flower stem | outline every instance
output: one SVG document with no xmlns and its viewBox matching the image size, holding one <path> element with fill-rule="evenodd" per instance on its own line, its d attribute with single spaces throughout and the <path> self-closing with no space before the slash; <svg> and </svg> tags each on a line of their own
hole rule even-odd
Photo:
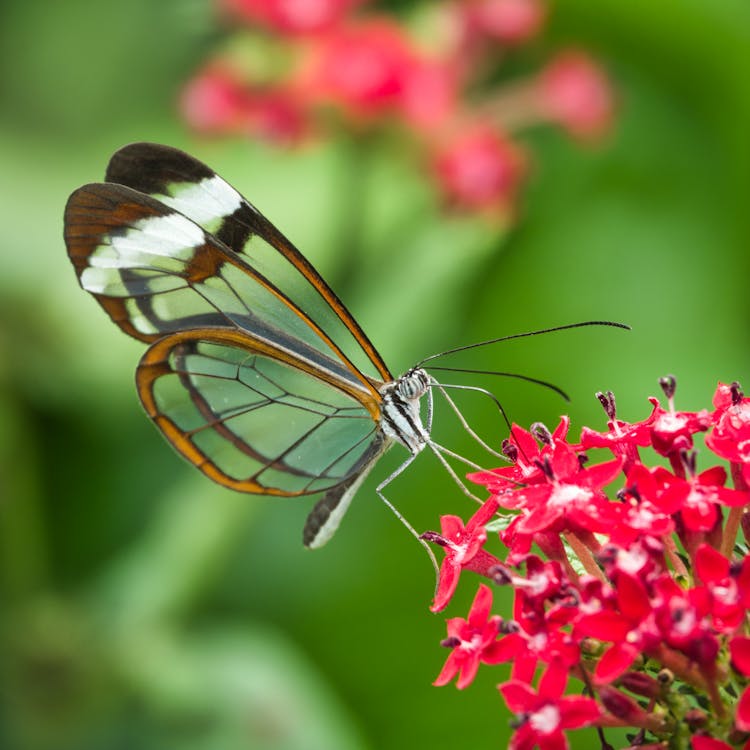
<svg viewBox="0 0 750 750">
<path fill-rule="evenodd" d="M 573 531 L 568 531 L 563 533 L 567 542 L 568 542 L 586 571 L 593 576 L 597 577 L 603 582 L 608 582 L 603 572 L 599 567 L 591 551 L 579 538 Z"/>
</svg>

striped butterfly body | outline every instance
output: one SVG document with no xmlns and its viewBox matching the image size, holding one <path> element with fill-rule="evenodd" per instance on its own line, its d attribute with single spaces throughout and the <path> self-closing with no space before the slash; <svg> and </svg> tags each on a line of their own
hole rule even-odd
<svg viewBox="0 0 750 750">
<path fill-rule="evenodd" d="M 329 540 L 362 481 L 379 457 L 396 441 L 407 448 L 412 459 L 430 442 L 432 378 L 418 366 L 395 379 L 354 318 L 303 255 L 241 195 L 205 165 L 181 151 L 162 145 L 136 142 L 113 154 L 103 183 L 86 184 L 70 195 L 65 212 L 65 242 L 80 282 L 124 332 L 149 344 L 136 370 L 137 391 L 147 413 L 176 450 L 214 481 L 238 491 L 275 496 L 323 495 L 308 518 L 303 535 L 306 546 L 317 547 Z M 428 424 L 421 422 L 420 401 L 428 393 Z"/>
</svg>

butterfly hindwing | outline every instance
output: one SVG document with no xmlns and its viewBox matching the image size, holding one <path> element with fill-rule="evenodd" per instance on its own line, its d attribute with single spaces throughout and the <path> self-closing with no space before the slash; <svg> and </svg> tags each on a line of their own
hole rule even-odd
<svg viewBox="0 0 750 750">
<path fill-rule="evenodd" d="M 360 400 L 328 381 L 325 372 L 246 332 L 217 329 L 201 329 L 172 334 L 151 345 L 137 369 L 137 388 L 147 413 L 178 450 L 209 477 L 236 490 L 275 495 L 299 495 L 329 490 L 356 475 L 380 438 L 372 416 Z"/>
</svg>

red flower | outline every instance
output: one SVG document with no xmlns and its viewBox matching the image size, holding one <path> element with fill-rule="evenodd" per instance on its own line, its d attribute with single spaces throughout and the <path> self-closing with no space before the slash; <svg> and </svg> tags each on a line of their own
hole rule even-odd
<svg viewBox="0 0 750 750">
<path fill-rule="evenodd" d="M 269 27 L 283 34 L 306 34 L 326 31 L 338 25 L 355 5 L 361 4 L 362 0 L 221 0 L 223 7 L 229 12 L 252 23 L 259 23 Z"/>
<path fill-rule="evenodd" d="M 182 114 L 189 126 L 201 133 L 224 133 L 236 131 L 241 123 L 246 104 L 246 89 L 231 71 L 218 65 L 206 69 L 189 81 L 182 93 L 180 103 Z"/>
<path fill-rule="evenodd" d="M 713 403 L 716 409 L 713 415 L 715 427 L 706 438 L 706 445 L 719 456 L 738 466 L 744 477 L 745 484 L 750 484 L 750 398 L 743 397 L 738 384 L 726 385 L 720 383 L 713 398 Z"/>
<path fill-rule="evenodd" d="M 520 148 L 491 125 L 479 123 L 461 130 L 438 146 L 433 158 L 434 170 L 440 185 L 449 205 L 476 210 L 506 213 L 513 201 L 524 171 L 524 159 Z"/>
<path fill-rule="evenodd" d="M 546 17 L 546 6 L 539 0 L 471 0 L 465 3 L 465 12 L 471 25 L 478 31 L 502 42 L 508 44 L 517 44 L 525 42 L 535 35 L 541 29 Z"/>
<path fill-rule="evenodd" d="M 538 105 L 545 116 L 561 125 L 574 136 L 585 138 L 599 136 L 610 127 L 614 112 L 613 96 L 609 81 L 600 66 L 583 51 L 569 50 L 559 55 L 540 75 L 537 86 Z"/>
<path fill-rule="evenodd" d="M 583 469 L 572 446 L 562 442 L 557 442 L 545 470 L 549 480 L 545 483 L 522 488 L 508 496 L 499 496 L 500 504 L 506 507 L 522 507 L 526 512 L 516 526 L 516 531 L 522 535 L 548 531 L 559 531 L 569 528 L 581 529 L 591 532 L 605 532 L 613 525 L 616 511 L 601 490 L 603 486 L 611 482 L 621 470 L 622 462 L 620 458 Z"/>
<path fill-rule="evenodd" d="M 715 670 L 715 660 L 719 650 L 719 644 L 711 626 L 709 615 L 711 603 L 709 593 L 703 586 L 684 590 L 668 575 L 662 575 L 654 584 L 654 595 L 651 602 L 654 614 L 654 619 L 661 633 L 664 642 L 683 653 L 702 670 L 707 674 L 712 674 Z"/>
<path fill-rule="evenodd" d="M 730 643 L 730 650 L 733 666 L 740 672 L 746 676 L 750 676 L 750 638 L 743 636 L 737 636 Z M 736 709 L 735 722 L 737 728 L 743 731 L 750 731 L 750 689 L 746 689 L 742 695 Z"/>
<path fill-rule="evenodd" d="M 641 581 L 650 581 L 667 569 L 665 561 L 664 544 L 657 536 L 655 531 L 653 536 L 642 532 L 637 538 L 625 545 L 614 541 L 615 536 L 623 536 L 617 528 L 610 536 L 610 541 L 597 553 L 597 559 L 602 566 L 609 580 L 617 580 L 618 575 L 622 572 L 638 577 Z"/>
<path fill-rule="evenodd" d="M 594 723 L 601 714 L 601 709 L 594 699 L 574 696 L 563 696 L 569 674 L 565 668 L 549 668 L 540 680 L 537 693 L 529 685 L 517 680 L 512 680 L 500 685 L 499 689 L 511 711 L 518 715 L 518 727 L 509 744 L 509 750 L 530 750 L 537 744 L 541 750 L 561 750 L 568 746 L 563 730 L 588 726 Z"/>
<path fill-rule="evenodd" d="M 617 577 L 615 608 L 609 608 L 580 617 L 575 626 L 576 634 L 593 637 L 605 642 L 614 643 L 600 659 L 594 673 L 594 680 L 599 684 L 608 684 L 625 672 L 644 648 L 659 641 L 653 622 L 653 613 L 647 590 L 639 579 L 622 571 Z"/>
<path fill-rule="evenodd" d="M 507 489 L 513 490 L 521 486 L 541 483 L 547 481 L 543 468 L 543 458 L 550 454 L 558 441 L 565 441 L 569 426 L 569 418 L 562 417 L 557 427 L 541 447 L 531 432 L 514 423 L 510 430 L 510 437 L 504 445 L 504 452 L 513 463 L 510 467 L 506 466 L 490 470 L 466 474 L 469 480 L 487 487 L 490 492 L 497 493 Z"/>
<path fill-rule="evenodd" d="M 526 557 L 526 576 L 514 574 L 510 568 L 498 566 L 502 574 L 495 576 L 498 583 L 512 585 L 515 591 L 514 620 L 507 622 L 503 630 L 507 634 L 499 641 L 495 655 L 498 661 L 513 661 L 512 678 L 528 682 L 532 679 L 539 659 L 546 663 L 559 662 L 570 668 L 580 661 L 580 649 L 569 633 L 562 630 L 579 612 L 570 596 L 571 589 L 559 563 L 555 561 L 545 562 L 533 554 Z M 553 605 L 547 610 L 547 604 Z"/>
<path fill-rule="evenodd" d="M 493 663 L 512 661 L 512 677 L 523 682 L 530 682 L 540 661 L 546 664 L 563 664 L 567 670 L 572 668 L 580 661 L 580 648 L 568 632 L 550 627 L 531 632 L 523 630 L 508 634 L 499 641 L 493 653 L 494 659 Z"/>
<path fill-rule="evenodd" d="M 719 505 L 739 507 L 748 503 L 750 497 L 748 493 L 724 487 L 726 480 L 726 470 L 717 466 L 705 471 L 700 474 L 683 479 L 675 476 L 665 469 L 658 467 L 652 473 L 661 487 L 656 499 L 656 504 L 663 510 L 672 514 L 680 512 L 686 530 L 707 532 L 712 530 L 720 518 Z"/>
<path fill-rule="evenodd" d="M 233 133 L 250 134 L 277 142 L 295 142 L 309 131 L 309 119 L 301 104 L 299 97 L 292 91 L 280 88 L 252 88 L 240 82 L 232 72 L 217 66 L 208 69 L 196 76 L 184 89 L 181 100 L 183 115 L 190 126 L 203 133 Z"/>
<path fill-rule="evenodd" d="M 652 397 L 648 399 L 654 407 L 651 426 L 652 447 L 660 454 L 671 458 L 693 447 L 692 434 L 705 431 L 711 426 L 711 415 L 705 410 L 698 412 L 681 412 L 673 410 L 670 397 L 670 410 L 664 410 L 659 404 L 658 399 Z"/>
<path fill-rule="evenodd" d="M 374 19 L 340 27 L 317 41 L 300 76 L 301 86 L 312 100 L 336 104 L 355 117 L 370 117 L 388 111 L 392 113 L 401 102 L 407 79 L 417 59 L 416 52 L 400 25 L 384 19 Z"/>
<path fill-rule="evenodd" d="M 440 128 L 454 116 L 458 105 L 458 73 L 454 65 L 440 60 L 414 58 L 411 64 L 404 67 L 401 93 L 399 107 L 407 123 L 419 133 L 430 135 L 434 134 L 436 128 Z"/>
<path fill-rule="evenodd" d="M 587 450 L 591 448 L 609 448 L 615 456 L 622 456 L 624 460 L 623 470 L 627 473 L 638 460 L 638 447 L 651 446 L 651 437 L 650 426 L 655 417 L 655 411 L 644 421 L 631 424 L 615 418 L 615 401 L 612 392 L 606 394 L 598 393 L 597 395 L 604 406 L 609 418 L 607 423 L 609 430 L 605 433 L 601 433 L 584 426 L 581 431 L 580 446 L 581 450 Z"/>
<path fill-rule="evenodd" d="M 500 625 L 502 621 L 499 616 L 489 616 L 492 603 L 492 593 L 488 586 L 481 584 L 467 618 L 452 618 L 447 621 L 448 638 L 442 644 L 453 649 L 439 675 L 433 684 L 437 686 L 443 686 L 452 680 L 455 675 L 459 675 L 456 685 L 459 690 L 467 687 L 473 680 L 477 672 L 480 662 L 492 664 L 497 662 L 495 652 Z"/>
<path fill-rule="evenodd" d="M 732 632 L 743 622 L 747 611 L 750 607 L 750 557 L 744 557 L 740 565 L 732 566 L 727 558 L 707 544 L 701 544 L 695 553 L 695 570 L 698 577 L 705 585 L 712 597 L 711 612 L 714 619 L 714 625 L 719 631 Z"/>
<path fill-rule="evenodd" d="M 446 515 L 441 517 L 441 534 L 426 532 L 422 537 L 443 547 L 446 555 L 441 566 L 437 591 L 430 609 L 434 612 L 441 611 L 447 605 L 456 589 L 461 570 L 465 568 L 486 575 L 491 567 L 501 561 L 482 549 L 487 537 L 485 526 L 498 511 L 498 501 L 492 496 L 479 509 L 464 526 L 463 521 L 458 516 Z"/>
<path fill-rule="evenodd" d="M 693 750 L 736 750 L 736 748 L 723 741 L 704 735 L 696 735 L 691 738 Z"/>
<path fill-rule="evenodd" d="M 640 475 L 650 475 L 650 471 L 638 463 L 628 476 L 627 489 L 623 494 L 623 503 L 616 507 L 618 511 L 617 522 L 610 532 L 609 541 L 614 545 L 631 547 L 636 540 L 645 536 L 656 538 L 662 538 L 672 533 L 676 527 L 672 516 L 653 502 L 641 491 L 639 485 L 631 483 Z"/>
<path fill-rule="evenodd" d="M 515 621 L 520 628 L 517 632 L 511 632 L 500 639 L 493 653 L 495 663 L 512 662 L 511 678 L 525 682 L 531 681 L 540 662 L 549 665 L 564 665 L 566 669 L 571 669 L 579 663 L 581 656 L 579 645 L 568 632 L 564 631 L 555 623 L 543 623 L 534 628 L 531 620 L 526 619 L 519 621 Z"/>
</svg>

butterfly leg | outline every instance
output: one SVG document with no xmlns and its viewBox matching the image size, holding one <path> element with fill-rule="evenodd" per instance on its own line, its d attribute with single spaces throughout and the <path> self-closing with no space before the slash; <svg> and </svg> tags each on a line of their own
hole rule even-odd
<svg viewBox="0 0 750 750">
<path fill-rule="evenodd" d="M 384 480 L 376 487 L 376 492 L 380 498 L 396 517 L 420 543 L 426 551 L 432 563 L 437 576 L 439 574 L 439 566 L 432 550 L 430 546 L 387 498 L 383 492 L 384 488 L 388 485 L 396 478 L 411 464 L 419 453 L 411 453 L 405 461 L 398 467 Z"/>
<path fill-rule="evenodd" d="M 480 504 L 484 503 L 481 499 L 475 495 L 467 488 L 447 461 L 445 457 L 447 455 L 460 461 L 467 465 L 474 470 L 481 470 L 481 467 L 458 454 L 431 440 L 428 445 L 448 473 L 465 496 Z"/>
<path fill-rule="evenodd" d="M 464 430 L 484 449 L 489 453 L 499 458 L 507 460 L 506 456 L 490 447 L 469 425 L 465 418 L 453 400 L 447 393 L 445 389 L 449 387 L 459 388 L 462 390 L 473 390 L 490 396 L 500 408 L 503 417 L 507 423 L 508 421 L 504 411 L 493 395 L 484 389 L 468 386 L 445 385 L 438 383 L 433 377 L 432 382 L 432 387 L 437 388 L 456 415 Z"/>
</svg>

